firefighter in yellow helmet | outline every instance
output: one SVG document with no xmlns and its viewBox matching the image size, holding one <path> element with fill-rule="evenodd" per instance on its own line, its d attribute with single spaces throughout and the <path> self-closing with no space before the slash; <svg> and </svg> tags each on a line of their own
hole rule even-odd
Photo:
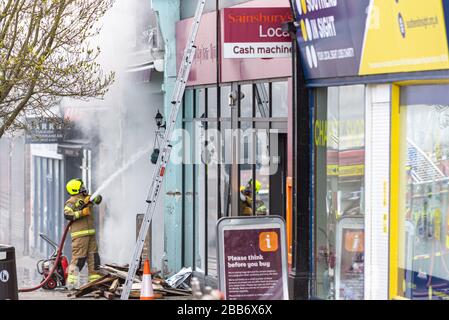
<svg viewBox="0 0 449 320">
<path fill-rule="evenodd" d="M 102 198 L 100 195 L 91 200 L 82 180 L 80 179 L 72 179 L 67 183 L 66 188 L 71 197 L 66 201 L 64 209 L 64 218 L 72 222 L 70 232 L 72 240 L 72 259 L 69 267 L 67 283 L 69 287 L 74 287 L 78 282 L 78 275 L 76 269 L 81 272 L 87 260 L 89 277 L 89 282 L 93 281 L 101 277 L 98 272 L 100 261 L 100 257 L 98 253 L 98 248 L 95 233 L 95 223 L 92 208 L 93 204 L 101 204 Z"/>
<path fill-rule="evenodd" d="M 252 193 L 253 187 L 253 181 L 254 180 L 250 179 L 246 186 L 240 186 L 240 198 L 241 204 L 240 208 L 242 216 L 248 216 L 252 215 L 253 210 L 252 209 L 253 197 Z M 267 209 L 263 201 L 256 199 L 256 215 L 267 215 Z M 257 196 L 261 188 L 261 183 L 257 180 L 255 180 L 255 192 Z"/>
</svg>

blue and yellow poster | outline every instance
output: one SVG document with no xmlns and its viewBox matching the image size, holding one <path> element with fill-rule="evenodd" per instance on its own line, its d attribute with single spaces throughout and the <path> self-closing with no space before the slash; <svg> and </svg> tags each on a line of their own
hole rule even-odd
<svg viewBox="0 0 449 320">
<path fill-rule="evenodd" d="M 445 17 L 445 10 L 448 6 L 448 1 L 443 0 L 296 0 L 300 29 L 298 33 L 298 41 L 307 79 L 354 76 L 433 70 L 449 69 L 449 57 L 447 31 Z"/>
</svg>

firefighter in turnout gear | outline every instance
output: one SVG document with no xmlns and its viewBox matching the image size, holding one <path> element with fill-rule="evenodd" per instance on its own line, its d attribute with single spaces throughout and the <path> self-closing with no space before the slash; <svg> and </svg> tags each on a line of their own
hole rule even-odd
<svg viewBox="0 0 449 320">
<path fill-rule="evenodd" d="M 100 204 L 102 200 L 101 195 L 92 200 L 81 179 L 72 179 L 67 183 L 66 188 L 71 197 L 66 201 L 64 209 L 64 216 L 66 220 L 72 221 L 70 232 L 72 240 L 72 260 L 69 267 L 67 283 L 69 287 L 75 287 L 78 283 L 78 272 L 82 270 L 87 261 L 88 266 L 89 282 L 96 280 L 101 277 L 98 272 L 100 261 L 95 233 L 95 225 L 93 213 L 93 204 Z"/>
<path fill-rule="evenodd" d="M 252 193 L 253 185 L 253 181 L 254 180 L 250 179 L 246 186 L 241 186 L 240 189 L 241 215 L 246 216 L 252 215 L 253 210 L 252 209 L 253 197 Z M 256 210 L 256 215 L 267 215 L 267 209 L 263 201 L 256 198 L 255 208 Z M 255 190 L 256 196 L 259 192 L 261 187 L 261 183 L 257 180 L 255 182 Z"/>
</svg>

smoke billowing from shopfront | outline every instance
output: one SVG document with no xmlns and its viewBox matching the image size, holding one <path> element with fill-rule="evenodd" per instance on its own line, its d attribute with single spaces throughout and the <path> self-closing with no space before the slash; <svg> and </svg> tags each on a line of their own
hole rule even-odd
<svg viewBox="0 0 449 320">
<path fill-rule="evenodd" d="M 153 166 L 150 161 L 150 156 L 156 129 L 154 118 L 162 103 L 161 82 L 162 74 L 155 71 L 129 72 L 129 66 L 136 63 L 134 53 L 148 49 L 148 31 L 153 27 L 154 17 L 149 4 L 134 0 L 117 0 L 114 6 L 105 16 L 98 43 L 102 51 L 99 61 L 105 69 L 116 72 L 116 81 L 107 94 L 104 101 L 93 100 L 79 105 L 80 109 L 85 106 L 97 109 L 95 117 L 83 119 L 80 126 L 84 133 L 91 133 L 97 147 L 93 158 L 92 177 L 93 181 L 92 192 L 99 188 L 104 199 L 99 217 L 100 233 L 99 241 L 100 253 L 104 262 L 128 263 L 136 237 L 136 215 L 145 212 L 147 190 L 152 176 Z M 156 215 L 156 220 L 163 215 Z"/>
</svg>

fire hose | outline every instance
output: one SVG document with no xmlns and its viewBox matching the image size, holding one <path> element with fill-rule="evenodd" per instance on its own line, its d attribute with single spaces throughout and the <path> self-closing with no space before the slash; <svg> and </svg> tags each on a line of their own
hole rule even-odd
<svg viewBox="0 0 449 320">
<path fill-rule="evenodd" d="M 24 288 L 17 290 L 20 292 L 31 292 L 37 290 L 41 288 L 49 281 L 56 270 L 58 266 L 62 254 L 63 248 L 66 238 L 68 231 L 72 223 L 72 221 L 70 221 L 67 225 L 65 229 L 60 243 L 58 248 L 58 252 L 54 263 L 52 268 L 46 278 L 38 285 L 34 287 L 30 288 Z"/>
</svg>

